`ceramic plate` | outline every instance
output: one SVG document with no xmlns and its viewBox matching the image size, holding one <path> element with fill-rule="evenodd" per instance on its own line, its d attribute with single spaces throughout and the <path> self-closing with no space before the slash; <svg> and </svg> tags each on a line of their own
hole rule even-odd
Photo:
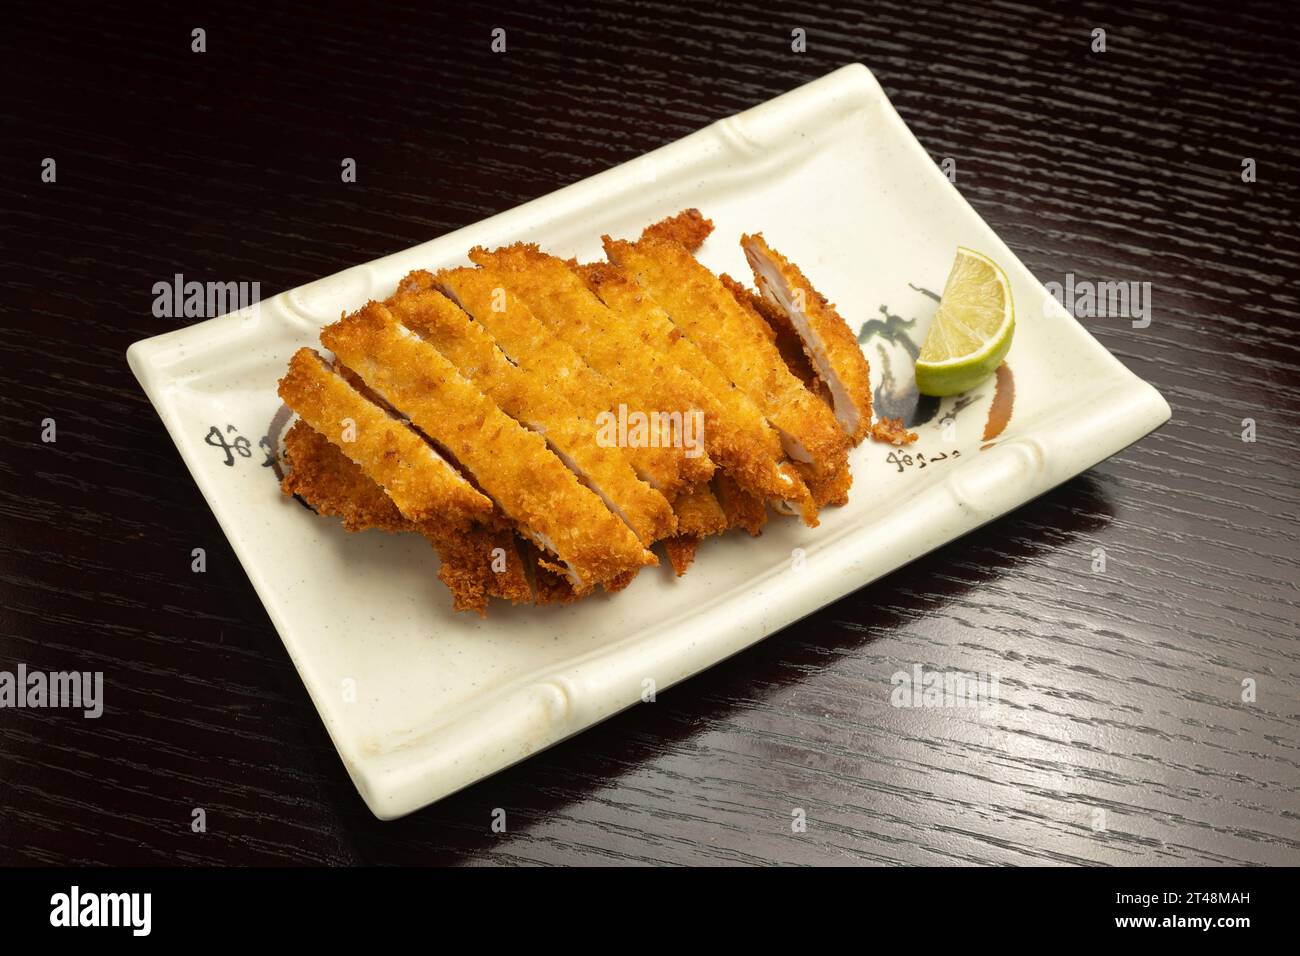
<svg viewBox="0 0 1300 956">
<path fill-rule="evenodd" d="M 609 171 L 452 234 L 287 292 L 252 307 L 136 343 L 128 360 L 232 544 L 296 666 L 359 792 L 377 817 L 410 813 L 638 702 L 647 688 L 664 689 L 1093 466 L 1167 420 L 1170 408 L 1156 391 L 1129 372 L 1060 307 L 963 199 L 904 125 L 867 69 L 855 64 Z M 881 410 L 912 421 L 921 439 L 904 451 L 868 441 L 852 454 L 854 485 L 849 506 L 824 511 L 819 529 L 774 520 L 757 540 L 738 532 L 706 543 L 687 576 L 674 580 L 666 566 L 644 571 L 627 591 L 562 608 L 492 606 L 487 618 L 453 613 L 429 545 L 415 535 L 353 534 L 280 495 L 273 456 L 287 419 L 275 386 L 295 348 L 317 344 L 318 328 L 370 299 L 387 297 L 407 270 L 467 264 L 467 249 L 529 239 L 564 257 L 600 258 L 600 234 L 634 237 L 647 222 L 695 205 L 717 223 L 699 258 L 716 271 L 749 277 L 738 240 L 743 231 L 759 231 L 801 267 L 861 334 Z M 959 244 L 990 254 L 1010 276 L 1017 308 L 1017 333 L 1002 376 L 967 395 L 942 401 L 917 400 L 911 366 Z"/>
</svg>

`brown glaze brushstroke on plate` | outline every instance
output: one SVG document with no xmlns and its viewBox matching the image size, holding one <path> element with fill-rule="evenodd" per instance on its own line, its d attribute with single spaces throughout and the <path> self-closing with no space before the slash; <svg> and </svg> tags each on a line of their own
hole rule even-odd
<svg viewBox="0 0 1300 956">
<path fill-rule="evenodd" d="M 1012 416 L 1015 397 L 1015 388 L 1014 377 L 1008 364 L 1004 362 L 996 369 L 994 395 L 987 417 L 982 441 L 987 443 L 998 437 L 1004 431 Z"/>
</svg>

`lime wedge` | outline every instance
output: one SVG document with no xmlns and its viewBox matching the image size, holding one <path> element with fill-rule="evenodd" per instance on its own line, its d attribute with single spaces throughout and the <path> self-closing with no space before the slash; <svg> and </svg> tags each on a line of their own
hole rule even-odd
<svg viewBox="0 0 1300 956">
<path fill-rule="evenodd" d="M 1014 309 L 1009 281 L 1000 267 L 988 257 L 960 246 L 944 289 L 939 309 L 930 328 L 915 367 L 917 389 L 923 394 L 942 397 L 968 391 L 993 374 L 1009 350 L 1014 332 Z"/>
</svg>

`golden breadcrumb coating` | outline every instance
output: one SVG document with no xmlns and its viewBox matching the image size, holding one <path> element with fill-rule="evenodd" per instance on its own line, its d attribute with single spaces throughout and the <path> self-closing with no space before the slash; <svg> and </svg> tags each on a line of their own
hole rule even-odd
<svg viewBox="0 0 1300 956">
<path fill-rule="evenodd" d="M 492 504 L 429 446 L 419 435 L 364 398 L 341 377 L 326 367 L 322 358 L 311 349 L 300 349 L 291 359 L 289 369 L 278 385 L 281 398 L 309 425 L 338 447 L 387 493 L 404 516 L 412 522 L 434 521 L 460 526 L 492 515 Z"/>
<path fill-rule="evenodd" d="M 768 511 L 764 500 L 751 494 L 726 474 L 721 474 L 713 481 L 717 498 L 723 510 L 728 527 L 739 527 L 745 529 L 752 536 L 758 536 L 768 519 Z"/>
<path fill-rule="evenodd" d="M 610 594 L 618 593 L 628 587 L 639 573 L 639 569 L 635 569 L 630 571 L 626 572 L 603 584 L 604 590 Z"/>
<path fill-rule="evenodd" d="M 673 370 L 667 382 L 691 404 L 702 409 L 705 416 L 704 438 L 710 455 L 743 486 L 759 497 L 808 503 L 810 495 L 796 470 L 786 462 L 780 438 L 751 399 L 730 380 L 674 323 L 627 271 L 604 262 L 580 267 L 582 278 L 616 315 L 626 338 L 655 348 L 663 355 L 662 366 Z"/>
<path fill-rule="evenodd" d="M 452 593 L 454 610 L 475 610 L 483 617 L 489 597 L 499 597 L 515 603 L 531 603 L 534 596 L 513 531 L 507 528 L 491 528 L 481 524 L 462 530 L 427 521 L 418 528 L 442 559 L 438 576 Z"/>
<path fill-rule="evenodd" d="M 547 378 L 513 364 L 497 346 L 491 335 L 452 301 L 435 291 L 397 295 L 388 301 L 393 314 L 451 361 L 461 373 L 516 421 L 543 435 L 552 449 L 647 545 L 676 531 L 676 520 L 670 503 L 665 497 L 640 479 L 617 447 L 604 447 L 596 440 L 600 429 L 596 421 L 578 410 L 551 387 Z"/>
<path fill-rule="evenodd" d="M 687 208 L 676 214 L 652 224 L 644 229 L 641 238 L 654 237 L 668 239 L 679 243 L 690 251 L 694 253 L 713 231 L 714 227 L 712 220 L 705 218 L 697 208 Z"/>
<path fill-rule="evenodd" d="M 808 484 L 819 507 L 836 506 L 842 506 L 847 503 L 852 480 L 851 473 L 847 470 L 826 476 L 818 476 L 808 475 Z"/>
<path fill-rule="evenodd" d="M 678 498 L 674 505 L 678 518 L 680 533 L 665 540 L 665 551 L 677 577 L 682 576 L 690 565 L 700 544 L 705 537 L 723 533 L 728 527 L 727 519 L 721 504 L 708 485 L 700 485 Z"/>
<path fill-rule="evenodd" d="M 414 528 L 380 486 L 366 476 L 362 469 L 325 438 L 300 419 L 293 424 L 284 437 L 286 463 L 289 468 L 282 481 L 282 490 L 286 496 L 299 496 L 320 515 L 340 518 L 346 530 L 354 532 L 374 528 L 390 532 L 410 531 Z"/>
<path fill-rule="evenodd" d="M 664 544 L 665 552 L 677 578 L 683 576 L 693 562 L 697 551 L 702 541 L 701 537 L 690 535 L 680 535 L 665 540 Z"/>
<path fill-rule="evenodd" d="M 781 434 L 788 454 L 795 460 L 810 464 L 815 474 L 830 475 L 847 466 L 848 442 L 830 410 L 789 371 L 759 316 L 736 301 L 719 280 L 678 243 L 651 237 L 634 244 L 605 238 L 606 253 L 613 262 L 628 269 L 671 318 L 737 386 L 744 390 Z"/>
<path fill-rule="evenodd" d="M 514 551 L 513 533 L 508 530 L 477 525 L 458 527 L 430 521 L 417 525 L 406 520 L 380 486 L 366 476 L 362 469 L 303 420 L 296 421 L 285 436 L 286 459 L 291 469 L 281 484 L 286 494 L 296 494 L 322 515 L 340 517 L 348 532 L 376 528 L 388 531 L 415 531 L 426 536 L 441 558 L 438 576 L 452 593 L 454 610 L 473 610 L 483 613 L 490 595 L 518 602 L 531 601 L 532 593 L 520 558 Z"/>
<path fill-rule="evenodd" d="M 623 327 L 566 261 L 540 252 L 535 245 L 518 244 L 489 253 L 481 249 L 470 250 L 470 258 L 478 264 L 502 269 L 508 292 L 521 297 L 537 318 L 568 343 L 595 369 L 615 384 L 616 399 L 631 412 L 691 414 L 692 408 L 665 379 L 673 371 L 657 350 L 623 336 Z M 683 487 L 708 481 L 716 467 L 704 449 L 696 456 L 688 455 L 683 447 L 670 448 L 679 458 Z"/>
<path fill-rule="evenodd" d="M 499 269 L 485 267 L 448 270 L 436 274 L 436 285 L 487 330 L 511 361 L 546 380 L 555 392 L 593 420 L 601 414 L 617 411 L 618 401 L 610 380 L 589 366 L 573 347 L 558 337 L 534 315 L 520 297 L 506 294 L 505 276 Z M 674 449 L 638 446 L 619 448 L 641 478 L 671 500 L 683 486 L 680 451 Z"/>
<path fill-rule="evenodd" d="M 854 333 L 830 302 L 814 288 L 801 270 L 768 244 L 761 234 L 742 236 L 741 243 L 754 275 L 756 284 L 763 297 L 783 313 L 788 320 L 790 329 L 797 335 L 813 368 L 829 390 L 836 418 L 854 445 L 860 443 L 872 426 L 872 394 L 868 362 Z"/>
<path fill-rule="evenodd" d="M 904 426 L 901 418 L 880 418 L 871 425 L 871 434 L 874 440 L 895 445 L 905 445 L 914 442 L 918 439 L 917 433 L 910 431 Z"/>
<path fill-rule="evenodd" d="M 526 539 L 520 539 L 520 547 L 532 586 L 535 604 L 539 606 L 558 604 L 571 604 L 591 592 L 575 590 L 564 568 L 547 560 L 546 554 Z"/>
<path fill-rule="evenodd" d="M 433 274 L 426 270 L 420 269 L 409 273 L 399 281 L 396 293 L 384 302 L 391 306 L 392 302 L 399 296 L 427 291 L 435 287 L 435 280 Z"/>
<path fill-rule="evenodd" d="M 679 497 L 674 504 L 678 519 L 678 530 L 680 534 L 698 537 L 720 534 L 728 528 L 726 516 L 719 501 L 707 485 L 702 485 Z"/>
<path fill-rule="evenodd" d="M 322 330 L 321 342 L 434 441 L 447 448 L 520 530 L 557 556 L 566 565 L 577 588 L 589 588 L 633 568 L 658 563 L 626 525 L 549 450 L 543 437 L 521 426 L 467 380 L 438 350 L 401 325 L 386 307 L 376 301 Z"/>
<path fill-rule="evenodd" d="M 791 372 L 811 390 L 817 391 L 819 380 L 804 350 L 802 342 L 785 313 L 734 278 L 724 273 L 719 276 L 723 284 L 738 302 L 756 312 L 764 321 L 771 333 L 771 338 Z"/>
</svg>

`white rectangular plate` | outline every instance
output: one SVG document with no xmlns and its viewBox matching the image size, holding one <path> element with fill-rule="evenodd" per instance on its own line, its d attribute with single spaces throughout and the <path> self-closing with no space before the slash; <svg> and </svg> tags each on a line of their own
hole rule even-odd
<svg viewBox="0 0 1300 956">
<path fill-rule="evenodd" d="M 264 603 L 361 795 L 377 817 L 405 815 L 638 702 L 645 686 L 668 687 L 1096 464 L 1167 420 L 1170 408 L 1155 390 L 1132 375 L 1064 311 L 959 195 L 896 114 L 869 70 L 854 64 L 631 162 L 447 236 L 276 296 L 254 307 L 136 343 L 127 356 Z M 920 442 L 903 452 L 869 441 L 852 454 L 854 485 L 849 506 L 825 511 L 816 530 L 792 520 L 772 522 L 758 540 L 739 533 L 706 542 L 689 574 L 675 581 L 666 567 L 644 571 L 627 591 L 562 608 L 492 606 L 487 619 L 453 613 L 430 546 L 415 535 L 352 534 L 283 497 L 259 443 L 280 407 L 275 386 L 295 348 L 317 344 L 318 328 L 372 298 L 385 298 L 408 270 L 465 264 L 467 249 L 528 239 L 559 255 L 600 258 L 600 234 L 633 237 L 645 224 L 688 206 L 698 206 L 718 227 L 699 255 L 708 267 L 749 279 L 738 241 L 743 231 L 761 231 L 832 299 L 855 329 L 873 318 L 897 334 L 866 339 L 875 385 L 889 368 L 894 389 L 905 393 L 912 372 L 907 344 L 922 341 L 936 303 L 920 290 L 940 290 L 960 244 L 998 260 L 1011 279 L 1017 310 L 1017 333 L 1007 361 L 1015 380 L 1014 417 L 995 445 L 981 449 L 992 384 L 961 405 L 950 398 L 919 427 Z M 250 447 L 228 454 L 213 437 L 213 425 L 228 444 L 246 437 Z"/>
</svg>

